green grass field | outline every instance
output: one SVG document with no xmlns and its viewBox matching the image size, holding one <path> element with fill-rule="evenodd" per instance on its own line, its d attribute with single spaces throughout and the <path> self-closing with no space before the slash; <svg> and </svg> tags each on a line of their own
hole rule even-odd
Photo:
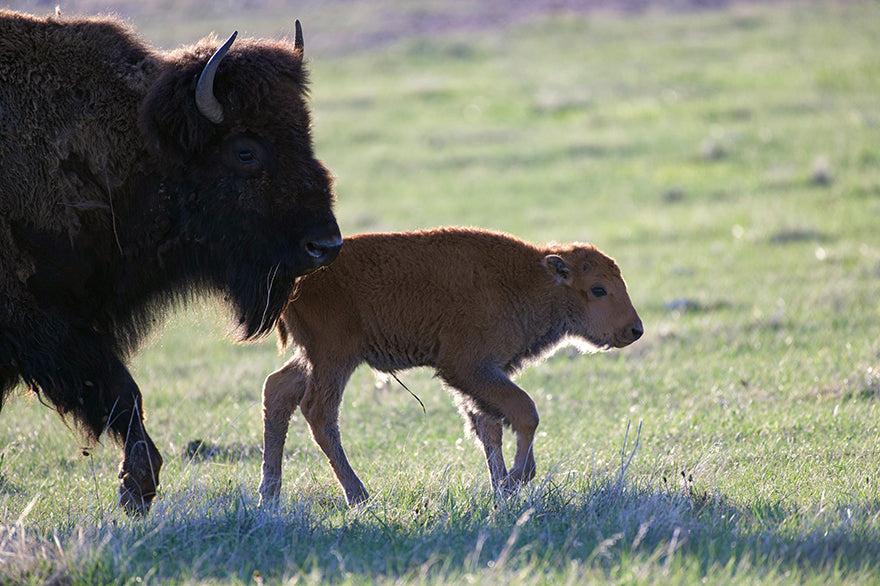
<svg viewBox="0 0 880 586">
<path fill-rule="evenodd" d="M 168 48 L 215 30 L 271 37 L 290 31 L 294 16 L 303 20 L 311 69 L 316 150 L 337 176 L 338 218 L 344 233 L 474 224 L 537 241 L 589 240 L 617 259 L 647 330 L 643 339 L 623 351 L 586 356 L 563 351 L 517 379 L 535 400 L 542 418 L 535 448 L 539 476 L 514 496 L 499 500 L 492 494 L 482 452 L 466 437 L 450 397 L 428 371 L 407 371 L 400 378 L 423 402 L 427 413 L 398 383 L 378 384 L 368 369 L 357 370 L 345 394 L 340 425 L 350 460 L 371 492 L 370 502 L 352 511 L 302 418 L 294 417 L 287 443 L 281 503 L 268 510 L 258 504 L 261 437 L 260 390 L 265 375 L 284 363 L 272 340 L 237 346 L 225 335 L 226 318 L 211 300 L 175 313 L 134 361 L 133 372 L 144 393 L 148 429 L 166 458 L 159 499 L 147 519 L 128 519 L 115 505 L 119 448 L 108 441 L 83 457 L 79 439 L 51 411 L 26 394 L 4 407 L 0 420 L 0 584 L 360 583 L 661 584 L 675 583 L 872 584 L 880 581 L 880 40 L 880 6 L 876 2 L 736 4 L 710 11 L 647 10 L 637 14 L 537 10 L 525 17 L 468 19 L 463 3 L 379 3 L 264 3 L 248 12 L 214 10 L 199 16 L 187 1 L 172 16 L 147 3 L 121 3 L 145 37 Z"/>
</svg>

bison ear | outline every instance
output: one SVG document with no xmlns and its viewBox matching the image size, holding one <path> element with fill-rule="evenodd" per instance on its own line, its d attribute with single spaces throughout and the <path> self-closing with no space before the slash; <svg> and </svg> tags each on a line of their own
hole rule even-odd
<svg viewBox="0 0 880 586">
<path fill-rule="evenodd" d="M 198 73 L 191 71 L 166 71 L 156 82 L 140 107 L 140 124 L 148 145 L 155 149 L 161 157 L 171 162 L 185 161 L 201 151 L 216 132 L 216 126 L 198 111 L 195 99 L 195 86 Z"/>
<path fill-rule="evenodd" d="M 559 255 L 551 254 L 544 257 L 542 263 L 554 278 L 557 284 L 568 281 L 571 277 L 571 270 L 564 260 Z"/>
<path fill-rule="evenodd" d="M 216 133 L 216 125 L 223 120 L 223 110 L 215 95 L 214 77 L 216 70 L 236 35 L 234 32 L 222 47 L 216 49 L 212 38 L 203 39 L 193 50 L 181 55 L 173 64 L 169 64 L 152 85 L 140 107 L 140 124 L 149 145 L 159 151 L 160 155 L 172 162 L 184 161 L 199 153 Z"/>
</svg>

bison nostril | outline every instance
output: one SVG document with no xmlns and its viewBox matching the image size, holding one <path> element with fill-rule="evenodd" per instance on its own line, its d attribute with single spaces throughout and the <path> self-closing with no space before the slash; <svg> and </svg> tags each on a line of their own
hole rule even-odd
<svg viewBox="0 0 880 586">
<path fill-rule="evenodd" d="M 342 240 L 339 236 L 327 239 L 317 240 L 306 242 L 304 246 L 307 253 L 318 262 L 330 262 L 335 259 L 342 244 Z"/>
</svg>

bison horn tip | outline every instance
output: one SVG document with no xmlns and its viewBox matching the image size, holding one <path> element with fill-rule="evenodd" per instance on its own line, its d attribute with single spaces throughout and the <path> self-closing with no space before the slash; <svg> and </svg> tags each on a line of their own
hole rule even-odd
<svg viewBox="0 0 880 586">
<path fill-rule="evenodd" d="M 215 75 L 220 63 L 238 34 L 238 31 L 234 31 L 221 47 L 217 49 L 210 59 L 200 75 L 196 90 L 196 102 L 199 112 L 215 124 L 221 123 L 224 117 L 222 106 L 216 98 L 213 87 Z"/>
<path fill-rule="evenodd" d="M 300 22 L 297 18 L 295 21 L 295 35 L 294 48 L 302 52 L 304 51 L 304 45 L 302 27 Z"/>
</svg>

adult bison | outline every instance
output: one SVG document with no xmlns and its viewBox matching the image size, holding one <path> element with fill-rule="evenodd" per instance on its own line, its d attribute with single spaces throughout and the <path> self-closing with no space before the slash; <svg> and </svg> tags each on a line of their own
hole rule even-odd
<svg viewBox="0 0 880 586">
<path fill-rule="evenodd" d="M 442 229 L 411 233 L 359 235 L 349 238 L 335 263 L 302 279 L 277 325 L 282 349 L 291 339 L 296 349 L 292 359 L 266 379 L 263 391 L 264 449 L 260 494 L 264 500 L 279 494 L 283 446 L 293 410 L 300 407 L 316 442 L 328 458 L 350 505 L 367 499 L 367 492 L 344 456 L 337 421 L 342 392 L 353 370 L 362 362 L 387 373 L 418 366 L 430 366 L 453 393 L 467 427 L 484 446 L 493 488 L 509 489 L 535 475 L 532 444 L 539 417 L 532 399 L 509 378 L 531 361 L 542 358 L 567 342 L 582 343 L 594 349 L 621 348 L 639 339 L 643 326 L 631 303 L 621 273 L 614 261 L 592 246 L 582 244 L 535 246 L 507 235 L 471 229 Z M 512 426 L 518 443 L 513 467 L 508 474 L 502 454 L 502 422 Z"/>
<path fill-rule="evenodd" d="M 294 42 L 230 39 L 220 47 L 213 38 L 167 53 L 146 46 L 133 31 L 114 19 L 41 18 L 0 10 L 0 404 L 22 382 L 95 440 L 106 430 L 122 444 L 120 503 L 130 512 L 145 512 L 155 495 L 162 458 L 144 428 L 141 394 L 124 363 L 168 305 L 200 292 L 218 292 L 234 309 L 244 340 L 270 330 L 284 306 L 295 278 L 333 260 L 341 244 L 328 171 L 313 157 L 300 24 Z"/>
</svg>

